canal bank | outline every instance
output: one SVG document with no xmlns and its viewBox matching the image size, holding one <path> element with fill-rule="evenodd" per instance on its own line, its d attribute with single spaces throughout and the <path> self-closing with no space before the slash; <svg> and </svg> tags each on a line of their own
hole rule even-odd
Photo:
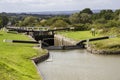
<svg viewBox="0 0 120 80">
<path fill-rule="evenodd" d="M 71 39 L 61 35 L 57 34 L 54 36 L 54 42 L 55 46 L 65 46 L 76 45 L 77 41 Z"/>
<path fill-rule="evenodd" d="M 50 55 L 48 51 L 46 49 L 46 54 L 41 55 L 36 57 L 34 57 L 31 59 L 38 72 L 40 76 L 41 80 L 45 80 L 43 78 L 43 76 L 39 69 L 37 65 L 38 64 L 42 62 L 43 62 L 48 59 Z M 39 49 L 38 47 L 37 49 Z"/>
<path fill-rule="evenodd" d="M 111 50 L 109 49 L 109 50 L 108 49 L 96 49 L 96 47 L 95 47 L 95 43 L 91 43 L 91 42 L 89 42 L 87 43 L 87 39 L 85 44 L 86 44 L 85 47 L 87 51 L 94 54 L 106 54 L 106 55 L 111 55 L 111 54 L 120 54 L 120 50 L 118 49 L 117 50 Z M 58 35 L 59 34 L 55 35 L 55 40 L 54 41 L 56 42 L 54 43 L 56 46 L 59 46 L 60 45 L 60 46 L 76 45 L 79 42 L 69 38 L 67 38 L 61 35 Z M 102 37 L 96 38 L 97 40 L 99 40 L 99 38 L 102 39 Z M 119 45 L 115 46 L 116 47 L 119 48 Z M 104 41 L 103 39 L 102 41 Z M 99 43 L 100 41 L 98 42 Z M 104 38 L 104 37 L 103 37 Z M 109 39 L 109 38 L 108 38 Z M 104 44 L 105 45 L 105 44 Z M 114 45 L 113 46 L 114 46 Z"/>
<path fill-rule="evenodd" d="M 120 54 L 120 50 L 113 50 L 115 51 L 111 50 L 104 50 L 106 49 L 102 50 L 96 49 L 92 47 L 94 45 L 90 45 L 92 46 L 87 47 L 87 51 L 94 54 L 100 54 L 111 55 Z"/>
<path fill-rule="evenodd" d="M 114 55 L 115 54 L 120 54 L 120 42 L 119 44 L 120 40 L 120 37 L 118 36 L 115 37 L 117 38 L 111 38 L 114 36 L 108 36 L 112 39 L 108 39 L 99 41 L 89 42 L 89 44 L 90 46 L 86 49 L 90 52 L 96 54 L 109 54 L 107 55 L 112 54 Z M 74 32 L 72 31 L 70 32 L 61 32 L 60 34 L 64 36 L 72 39 L 76 41 L 84 40 L 87 39 L 87 40 L 91 38 L 97 38 L 98 36 L 98 38 L 102 36 L 106 36 L 104 35 L 97 34 L 96 36 L 92 36 L 90 32 L 91 31 L 78 31 Z"/>
<path fill-rule="evenodd" d="M 31 57 L 45 54 L 43 50 L 37 50 L 33 49 L 34 44 L 23 44 L 21 43 L 22 44 L 15 43 L 17 44 L 9 43 L 4 43 L 3 40 L 6 39 L 11 39 L 15 40 L 13 39 L 22 40 L 30 40 L 30 38 L 29 38 L 25 35 L 21 34 L 17 34 L 7 33 L 3 31 L 0 31 L 0 58 L 0 80 L 42 80 L 35 67 L 31 61 Z"/>
</svg>

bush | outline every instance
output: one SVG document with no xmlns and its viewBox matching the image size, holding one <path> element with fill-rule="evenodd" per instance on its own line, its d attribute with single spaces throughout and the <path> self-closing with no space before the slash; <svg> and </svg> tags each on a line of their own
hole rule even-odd
<svg viewBox="0 0 120 80">
<path fill-rule="evenodd" d="M 57 20 L 56 22 L 52 24 L 52 27 L 68 27 L 68 23 L 64 22 L 66 21 L 61 20 Z"/>
<path fill-rule="evenodd" d="M 75 31 L 79 31 L 88 30 L 88 24 L 73 24 L 72 27 L 75 27 Z"/>
<path fill-rule="evenodd" d="M 104 28 L 102 33 L 101 31 L 101 34 L 108 35 L 117 35 L 117 37 L 120 37 L 120 33 L 119 35 L 120 31 L 120 28 L 114 27 L 112 28 Z"/>
</svg>

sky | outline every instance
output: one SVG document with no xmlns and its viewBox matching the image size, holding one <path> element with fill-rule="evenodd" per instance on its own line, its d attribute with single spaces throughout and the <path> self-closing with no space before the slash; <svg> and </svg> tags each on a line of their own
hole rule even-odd
<svg viewBox="0 0 120 80">
<path fill-rule="evenodd" d="M 85 8 L 89 8 L 93 10 L 100 9 L 119 9 L 120 7 L 120 0 L 0 0 L 0 12 L 36 12 L 51 11 L 66 11 L 77 10 L 81 10 Z"/>
</svg>

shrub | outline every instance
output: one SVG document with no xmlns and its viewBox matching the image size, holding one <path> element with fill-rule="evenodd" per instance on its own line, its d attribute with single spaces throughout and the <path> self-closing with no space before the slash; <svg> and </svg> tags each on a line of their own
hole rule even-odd
<svg viewBox="0 0 120 80">
<path fill-rule="evenodd" d="M 75 31 L 80 31 L 87 30 L 88 29 L 88 25 L 86 24 L 73 24 L 72 27 L 75 27 Z"/>
</svg>

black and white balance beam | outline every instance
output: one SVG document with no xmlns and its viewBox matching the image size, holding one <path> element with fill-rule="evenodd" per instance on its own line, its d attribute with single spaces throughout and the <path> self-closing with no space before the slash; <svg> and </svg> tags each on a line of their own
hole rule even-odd
<svg viewBox="0 0 120 80">
<path fill-rule="evenodd" d="M 31 41 L 19 40 L 8 40 L 4 39 L 3 42 L 7 42 L 16 43 L 22 43 L 35 44 L 40 44 L 40 42 L 38 41 Z"/>
</svg>

